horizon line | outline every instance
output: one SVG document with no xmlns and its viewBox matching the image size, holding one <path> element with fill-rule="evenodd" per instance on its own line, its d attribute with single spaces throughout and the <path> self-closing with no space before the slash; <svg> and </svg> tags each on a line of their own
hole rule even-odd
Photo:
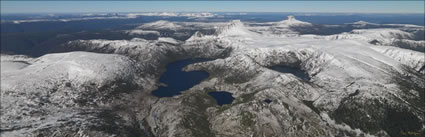
<svg viewBox="0 0 425 137">
<path fill-rule="evenodd" d="M 84 12 L 80 12 L 67 11 L 63 12 L 0 12 L 0 14 L 62 14 L 81 13 L 168 13 L 166 12 L 175 13 L 315 13 L 324 14 L 328 13 L 337 14 L 425 14 L 425 12 L 319 12 L 321 11 L 315 12 L 301 12 L 281 11 L 128 11 L 112 12 L 104 11 Z"/>
</svg>

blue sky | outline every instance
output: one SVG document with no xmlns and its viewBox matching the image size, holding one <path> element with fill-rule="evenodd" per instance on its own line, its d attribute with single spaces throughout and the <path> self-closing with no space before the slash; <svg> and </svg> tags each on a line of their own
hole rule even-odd
<svg viewBox="0 0 425 137">
<path fill-rule="evenodd" d="M 53 13 L 76 12 L 141 12 L 164 11 L 189 11 L 200 12 L 204 11 L 209 12 L 333 12 L 356 13 L 424 13 L 424 1 L 267 1 L 263 2 L 257 1 L 127 1 L 123 2 L 111 1 L 1 1 L 1 13 Z"/>
</svg>

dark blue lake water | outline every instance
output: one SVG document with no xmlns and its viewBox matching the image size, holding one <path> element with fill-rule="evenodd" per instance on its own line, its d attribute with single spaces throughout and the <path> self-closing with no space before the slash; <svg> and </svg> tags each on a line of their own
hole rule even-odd
<svg viewBox="0 0 425 137">
<path fill-rule="evenodd" d="M 214 98 L 216 100 L 217 104 L 217 105 L 221 106 L 225 104 L 232 104 L 232 103 L 234 99 L 232 95 L 232 93 L 223 91 L 218 91 L 216 92 L 209 92 L 208 94 Z"/>
<path fill-rule="evenodd" d="M 152 95 L 159 97 L 171 97 L 177 95 L 179 95 L 181 91 L 187 90 L 194 86 L 194 85 L 198 84 L 203 80 L 207 78 L 208 78 L 209 74 L 207 72 L 203 71 L 196 71 L 186 72 L 181 70 L 186 66 L 190 64 L 207 61 L 212 60 L 210 59 L 201 59 L 197 58 L 199 59 L 189 59 L 173 62 L 168 64 L 166 68 L 167 69 L 165 73 L 161 76 L 159 82 L 166 84 L 168 85 L 166 86 L 161 86 L 156 90 L 152 92 Z"/>
<path fill-rule="evenodd" d="M 304 71 L 298 68 L 285 66 L 275 66 L 271 67 L 271 69 L 284 73 L 290 73 L 300 78 L 301 79 L 308 81 L 310 80 L 310 78 L 308 74 Z"/>
<path fill-rule="evenodd" d="M 269 104 L 273 101 L 269 99 L 265 99 L 264 102 L 268 104 Z"/>
</svg>

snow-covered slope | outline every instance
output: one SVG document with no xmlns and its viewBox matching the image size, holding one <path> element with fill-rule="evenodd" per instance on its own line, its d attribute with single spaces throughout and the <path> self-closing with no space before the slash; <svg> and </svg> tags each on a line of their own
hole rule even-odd
<svg viewBox="0 0 425 137">
<path fill-rule="evenodd" d="M 419 70 L 423 65 L 422 53 L 408 50 L 390 47 L 393 51 L 384 51 L 370 43 L 369 39 L 412 39 L 412 34 L 394 29 L 373 29 L 371 30 L 356 30 L 347 34 L 340 34 L 333 36 L 288 36 L 284 37 L 269 35 L 245 35 L 250 32 L 242 31 L 233 31 L 241 34 L 232 33 L 231 37 L 216 37 L 215 40 L 219 45 L 232 49 L 229 57 L 214 61 L 189 65 L 188 70 L 206 70 L 212 74 L 214 78 L 207 82 L 210 88 L 232 92 L 235 98 L 240 98 L 252 94 L 259 95 L 260 93 L 280 104 L 286 104 L 297 111 L 316 111 L 320 115 L 318 119 L 328 119 L 330 114 L 331 120 L 321 121 L 333 126 L 329 128 L 343 131 L 347 134 L 387 136 L 396 136 L 400 133 L 391 132 L 385 125 L 380 126 L 379 122 L 385 121 L 385 112 L 395 115 L 403 113 L 395 110 L 410 110 L 405 115 L 421 122 L 406 121 L 399 123 L 424 125 L 422 113 L 425 109 L 420 103 L 422 99 L 421 91 L 425 86 L 423 75 L 414 72 Z M 212 121 L 215 133 L 231 135 L 239 134 L 224 129 L 238 129 L 242 127 L 247 128 L 242 125 L 232 125 L 231 121 L 243 116 L 246 111 L 255 117 L 256 123 L 276 121 L 281 124 L 289 121 L 279 117 L 285 109 L 274 110 L 274 107 L 262 107 L 259 101 L 265 98 L 255 96 L 241 104 L 236 104 L 222 112 L 215 116 Z M 279 73 L 268 68 L 276 65 L 291 66 L 306 71 L 311 78 L 307 83 L 299 78 L 288 73 Z M 278 134 L 286 136 L 308 136 L 314 129 L 303 129 L 303 134 L 297 134 L 301 132 L 280 132 L 269 136 Z M 370 104 L 377 106 L 387 105 L 388 109 L 378 110 L 363 109 Z M 275 112 L 275 118 L 266 121 L 263 113 L 269 111 Z M 300 100 L 314 101 L 313 106 L 302 107 L 298 103 L 304 102 Z M 206 41 L 212 41 L 210 36 L 195 36 L 198 42 L 202 37 Z M 333 136 L 326 127 L 317 130 L 324 130 L 325 134 Z M 245 136 L 255 134 L 246 129 Z M 375 129 L 367 128 L 366 124 L 373 124 Z M 388 123 L 401 122 L 394 118 Z M 309 116 L 308 121 L 314 121 L 314 116 Z M 359 111 L 354 114 L 346 113 L 349 109 L 350 112 Z M 350 119 L 364 119 L 361 121 L 354 121 Z M 292 121 L 290 125 L 296 125 L 296 121 Z M 278 125 L 282 128 L 290 128 L 283 125 Z M 419 132 L 420 128 L 410 129 Z M 254 124 L 254 128 L 262 126 Z M 353 102 L 354 106 L 346 102 Z"/>
<path fill-rule="evenodd" d="M 19 55 L 12 56 L 14 55 L 1 54 L 1 72 L 5 72 L 17 70 L 27 67 L 29 65 L 28 60 L 29 62 L 32 58 L 25 56 L 17 56 Z"/>
<path fill-rule="evenodd" d="M 154 28 L 184 28 L 192 26 L 211 28 L 216 25 L 215 33 L 209 34 L 195 32 L 187 41 L 181 41 L 168 37 L 161 37 L 157 40 L 148 40 L 137 38 L 130 40 L 76 40 L 63 45 L 64 51 L 86 51 L 98 53 L 76 52 L 52 54 L 37 58 L 30 58 L 22 56 L 2 56 L 2 63 L 8 66 L 2 73 L 2 101 L 6 106 L 2 116 L 2 135 L 33 135 L 37 133 L 49 134 L 59 132 L 56 136 L 79 134 L 83 135 L 114 136 L 260 136 L 372 136 L 395 137 L 402 136 L 402 131 L 423 135 L 425 125 L 425 108 L 423 103 L 425 86 L 424 73 L 424 57 L 422 52 L 399 48 L 393 41 L 404 41 L 410 48 L 421 44 L 413 30 L 421 30 L 416 26 L 401 26 L 385 28 L 381 25 L 373 29 L 366 29 L 371 23 L 357 22 L 358 29 L 338 34 L 328 35 L 304 35 L 300 32 L 318 26 L 297 20 L 290 16 L 287 20 L 275 23 L 246 23 L 236 20 L 225 23 L 207 23 L 195 25 L 191 23 L 174 23 L 163 21 L 146 24 L 141 29 Z M 210 73 L 209 77 L 202 82 L 174 97 L 156 98 L 149 93 L 160 85 L 158 81 L 168 63 L 182 58 L 212 58 L 214 60 L 192 64 L 185 67 L 185 71 L 201 70 Z M 232 104 L 218 106 L 208 93 L 212 91 L 229 91 L 235 99 Z M 302 72 L 309 78 L 304 78 L 294 72 L 275 69 L 276 66 L 289 67 L 294 71 Z M 42 107 L 43 112 L 31 112 L 40 102 L 50 107 Z M 19 116 L 27 107 L 30 115 Z M 117 129 L 117 132 L 106 132 L 105 129 Z M 24 127 L 27 123 L 35 123 L 30 127 Z M 35 122 L 40 116 L 46 119 Z M 130 84 L 132 88 L 122 90 Z M 107 128 L 85 128 L 90 126 Z M 55 119 L 63 117 L 62 122 Z M 78 112 L 65 115 L 70 111 Z M 67 121 L 78 121 L 73 124 Z M 60 126 L 65 124 L 73 126 Z"/>
<path fill-rule="evenodd" d="M 415 70 L 424 74 L 425 74 L 425 68 L 424 70 L 425 64 L 425 57 L 424 53 L 420 52 L 392 47 L 386 47 L 376 46 L 371 48 L 378 51 L 388 56 L 389 56 L 395 60 L 414 69 Z"/>
<path fill-rule="evenodd" d="M 138 63 L 143 70 L 142 74 L 149 75 L 145 77 L 152 77 L 153 74 L 159 74 L 161 71 L 157 71 L 168 62 L 176 59 L 174 58 L 170 59 L 167 57 L 174 56 L 180 56 L 185 53 L 181 48 L 174 45 L 179 43 L 177 41 L 171 38 L 159 38 L 159 40 L 148 40 L 135 38 L 131 40 L 100 40 L 102 39 L 94 40 L 82 40 L 72 41 L 64 45 L 63 49 L 66 51 L 81 50 L 94 52 L 107 53 L 111 53 L 123 55 L 127 56 L 138 61 Z"/>
<path fill-rule="evenodd" d="M 141 70 L 134 61 L 124 56 L 119 55 L 103 54 L 84 52 L 72 52 L 68 53 L 49 54 L 38 58 L 27 58 L 26 67 L 21 67 L 11 70 L 1 71 L 1 108 L 2 115 L 1 120 L 2 136 L 29 136 L 34 135 L 44 129 L 49 129 L 61 128 L 64 134 L 66 129 L 77 125 L 82 130 L 87 129 L 102 122 L 101 118 L 95 117 L 105 106 L 109 106 L 112 102 L 117 101 L 120 95 L 124 92 L 128 93 L 135 89 L 143 87 L 144 79 L 137 73 Z M 2 65 L 22 60 L 13 56 L 2 56 Z M 13 57 L 13 59 L 3 60 L 3 59 Z M 72 126 L 68 123 L 75 123 Z M 123 134 L 128 131 L 122 132 Z"/>
</svg>

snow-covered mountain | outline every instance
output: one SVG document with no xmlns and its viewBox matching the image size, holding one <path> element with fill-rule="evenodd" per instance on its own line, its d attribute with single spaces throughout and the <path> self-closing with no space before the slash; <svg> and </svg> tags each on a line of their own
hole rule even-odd
<svg viewBox="0 0 425 137">
<path fill-rule="evenodd" d="M 150 23 L 144 24 L 136 28 L 145 29 L 163 29 L 176 30 L 182 28 L 182 26 L 165 20 L 162 20 L 158 21 Z"/>
<path fill-rule="evenodd" d="M 312 26 L 312 24 L 307 22 L 300 21 L 294 18 L 296 17 L 292 16 L 288 16 L 288 18 L 287 19 L 273 24 L 275 27 L 296 27 L 305 26 L 303 27 L 308 26 Z"/>
<path fill-rule="evenodd" d="M 130 40 L 106 40 L 100 39 L 71 41 L 61 46 L 63 53 L 50 54 L 37 58 L 14 55 L 2 55 L 2 90 L 2 119 L 1 134 L 7 136 L 31 136 L 35 135 L 70 136 L 259 136 L 382 136 L 398 137 L 408 133 L 423 135 L 425 128 L 424 106 L 425 72 L 425 59 L 423 50 L 412 50 L 412 47 L 423 47 L 423 41 L 417 39 L 418 35 L 415 31 L 424 29 L 418 26 L 372 24 L 364 22 L 359 22 L 337 26 L 322 26 L 296 20 L 292 15 L 287 20 L 272 23 L 244 22 L 236 20 L 225 23 L 198 23 L 197 27 L 215 28 L 214 33 L 208 34 L 197 31 L 191 37 L 184 41 L 168 37 L 160 37 L 156 40 L 148 40 L 137 38 Z M 213 60 L 187 65 L 183 71 L 205 71 L 210 74 L 208 78 L 177 96 L 158 98 L 150 93 L 161 85 L 158 80 L 165 70 L 165 66 L 170 62 L 187 58 L 209 58 Z M 184 29 L 195 25 L 191 23 L 177 23 L 166 21 L 159 21 L 142 25 L 136 29 Z M 229 91 L 235 99 L 232 104 L 218 106 L 208 93 L 212 91 Z M 327 35 L 303 34 L 306 29 L 326 30 L 330 28 L 345 27 L 355 25 L 354 29 L 343 33 Z M 277 66 L 289 67 L 305 73 L 308 79 L 291 72 L 283 72 L 273 68 Z"/>
<path fill-rule="evenodd" d="M 241 36 L 254 35 L 254 32 L 250 31 L 246 28 L 245 28 L 243 23 L 239 20 L 234 20 L 228 23 L 228 24 L 221 27 L 216 30 L 215 35 L 215 36 L 224 37 Z"/>
</svg>

